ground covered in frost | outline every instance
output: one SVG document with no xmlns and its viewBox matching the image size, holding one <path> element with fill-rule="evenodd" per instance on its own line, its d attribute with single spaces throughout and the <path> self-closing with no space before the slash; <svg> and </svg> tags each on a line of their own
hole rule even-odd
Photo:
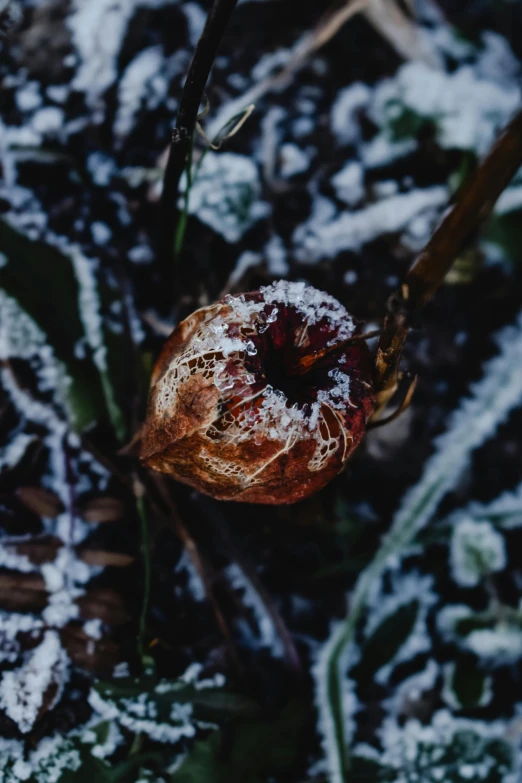
<svg viewBox="0 0 522 783">
<path fill-rule="evenodd" d="M 70 779 L 161 783 L 375 781 L 390 783 L 516 783 L 522 776 L 522 409 L 522 250 L 522 171 L 504 193 L 487 225 L 460 259 L 409 341 L 405 364 L 420 379 L 412 406 L 399 420 L 368 435 L 344 473 L 318 495 L 296 506 L 275 508 L 219 503 L 141 472 L 134 457 L 119 453 L 141 424 L 152 363 L 172 325 L 200 305 L 283 278 L 309 283 L 337 297 L 352 315 L 378 327 L 387 298 L 443 213 L 452 195 L 520 103 L 522 4 L 505 0 L 421 0 L 416 21 L 397 28 L 358 14 L 296 68 L 298 56 L 320 19 L 317 2 L 288 0 L 240 1 L 208 83 L 205 134 L 214 140 L 231 117 L 256 104 L 239 131 L 214 152 L 198 136 L 186 225 L 174 271 L 157 257 L 162 166 L 183 80 L 205 17 L 206 3 L 188 0 L 24 0 L 10 4 L 11 24 L 1 39 L 0 210 L 0 776 L 5 782 L 64 783 Z M 180 542 L 189 536 L 196 542 L 199 561 Z"/>
</svg>

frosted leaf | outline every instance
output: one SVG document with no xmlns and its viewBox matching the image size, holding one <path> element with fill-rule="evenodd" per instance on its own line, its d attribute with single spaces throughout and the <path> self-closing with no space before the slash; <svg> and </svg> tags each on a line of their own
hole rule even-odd
<svg viewBox="0 0 522 783">
<path fill-rule="evenodd" d="M 453 579 L 460 585 L 464 587 L 471 587 L 476 585 L 487 575 L 505 568 L 507 560 L 504 539 L 502 535 L 494 529 L 490 522 L 476 522 L 472 519 L 463 518 L 456 525 L 453 531 L 450 548 L 450 561 Z"/>
<path fill-rule="evenodd" d="M 239 241 L 245 232 L 259 220 L 267 216 L 270 210 L 269 206 L 261 200 L 261 187 L 257 168 L 253 161 L 246 156 L 225 152 L 214 153 L 209 152 L 204 158 L 190 192 L 189 211 L 224 237 L 227 242 L 234 243 Z M 182 191 L 186 186 L 185 174 L 181 184 Z"/>
<path fill-rule="evenodd" d="M 522 658 L 522 607 L 516 610 L 505 607 L 502 613 L 494 609 L 481 612 L 475 612 L 469 607 L 465 605 L 449 605 L 440 611 L 437 620 L 437 626 L 443 638 L 456 644 L 464 650 L 474 653 L 478 658 L 491 665 L 498 666 L 515 663 Z"/>
<path fill-rule="evenodd" d="M 500 783 L 515 783 L 514 773 L 514 747 L 507 738 L 507 725 L 501 721 L 487 723 L 454 717 L 446 710 L 438 710 L 428 725 L 411 718 L 403 725 L 394 717 L 387 717 L 380 732 L 382 752 L 367 744 L 360 744 L 355 747 L 354 754 L 356 758 L 372 760 L 378 764 L 379 772 L 383 779 L 399 783 L 490 783 L 494 780 Z"/>
<path fill-rule="evenodd" d="M 247 607 L 251 610 L 254 621 L 253 625 L 255 630 L 247 622 L 242 622 L 240 628 L 241 633 L 249 647 L 265 647 L 269 649 L 274 657 L 282 658 L 283 650 L 281 640 L 273 621 L 258 593 L 238 565 L 234 563 L 227 567 L 226 573 L 233 589 L 241 595 L 241 602 L 243 606 Z"/>
<path fill-rule="evenodd" d="M 438 211 L 447 204 L 449 197 L 448 189 L 444 186 L 434 186 L 429 188 L 419 189 L 385 198 L 358 211 L 352 212 L 344 212 L 338 216 L 328 215 L 323 212 L 313 212 L 309 220 L 296 228 L 293 238 L 296 258 L 303 263 L 314 263 L 322 258 L 333 258 L 343 251 L 349 250 L 358 251 L 366 244 L 385 234 L 401 232 L 407 228 L 410 222 L 429 211 L 434 223 Z"/>
<path fill-rule="evenodd" d="M 136 734 L 145 734 L 157 743 L 175 744 L 182 739 L 194 737 L 198 728 L 214 728 L 213 724 L 203 722 L 194 715 L 193 699 L 198 691 L 224 687 L 225 681 L 223 676 L 217 674 L 214 679 L 204 680 L 200 678 L 201 668 L 199 664 L 195 664 L 188 668 L 184 675 L 176 680 L 171 681 L 154 679 L 138 681 L 133 678 L 119 679 L 110 684 L 98 686 L 91 690 L 88 698 L 98 720 L 115 721 L 119 726 Z"/>
<path fill-rule="evenodd" d="M 504 80 L 502 87 L 490 78 L 486 78 L 470 65 L 464 65 L 450 73 L 433 70 L 421 62 L 411 62 L 402 66 L 394 77 L 381 83 L 373 93 L 368 110 L 369 115 L 374 122 L 393 136 L 393 129 L 407 111 L 420 118 L 432 120 L 436 123 L 438 142 L 443 148 L 473 150 L 480 156 L 485 154 L 493 142 L 498 132 L 509 120 L 520 104 L 522 92 L 516 81 Z"/>
<path fill-rule="evenodd" d="M 32 360 L 39 380 L 39 384 L 42 391 L 52 390 L 58 403 L 65 406 L 66 395 L 70 383 L 62 363 L 57 360 L 52 347 L 48 344 L 46 336 L 34 321 L 18 304 L 15 300 L 0 289 L 0 359 L 6 359 L 10 358 Z M 21 440 L 14 441 L 8 448 L 17 450 L 23 441 L 27 442 L 27 436 L 20 435 Z"/>
<path fill-rule="evenodd" d="M 451 709 L 456 711 L 467 708 L 487 706 L 493 698 L 492 678 L 478 669 L 474 669 L 467 664 L 460 667 L 453 661 L 444 666 L 444 681 L 441 695 L 443 700 Z M 462 695 L 459 691 L 460 680 L 464 677 L 464 704 L 462 700 Z M 475 688 L 470 692 L 470 681 L 472 677 L 471 685 Z"/>
<path fill-rule="evenodd" d="M 365 630 L 366 639 L 370 638 L 374 632 L 388 620 L 395 618 L 396 629 L 399 634 L 404 631 L 397 620 L 401 612 L 412 606 L 416 606 L 413 625 L 407 628 L 408 632 L 404 638 L 399 638 L 400 645 L 391 658 L 375 673 L 375 680 L 381 684 L 386 683 L 394 668 L 398 663 L 410 660 L 420 653 L 430 650 L 432 644 L 427 625 L 428 612 L 439 601 L 433 589 L 433 579 L 429 576 L 422 576 L 416 573 L 403 575 L 395 570 L 392 574 L 391 591 L 378 590 L 374 593 L 368 602 L 368 617 Z M 394 633 L 393 627 L 389 632 Z"/>
<path fill-rule="evenodd" d="M 42 641 L 28 656 L 26 662 L 17 670 L 4 672 L 0 684 L 0 708 L 15 722 L 22 733 L 26 733 L 30 731 L 43 709 L 52 709 L 59 699 L 64 685 L 68 678 L 68 659 L 61 645 L 59 635 L 54 631 L 46 631 Z"/>
</svg>

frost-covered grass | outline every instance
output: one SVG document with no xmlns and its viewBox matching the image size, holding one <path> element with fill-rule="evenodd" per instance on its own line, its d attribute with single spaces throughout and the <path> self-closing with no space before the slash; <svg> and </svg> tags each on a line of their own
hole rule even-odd
<svg viewBox="0 0 522 783">
<path fill-rule="evenodd" d="M 407 492 L 377 553 L 358 579 L 355 587 L 349 598 L 349 613 L 345 622 L 337 626 L 329 640 L 319 653 L 314 669 L 319 725 L 329 773 L 333 783 L 342 783 L 346 778 L 346 767 L 351 739 L 345 732 L 347 718 L 342 697 L 345 674 L 343 667 L 365 609 L 386 570 L 397 568 L 415 537 L 433 516 L 443 496 L 456 486 L 474 451 L 488 439 L 514 408 L 520 405 L 522 400 L 522 314 L 515 325 L 504 329 L 496 338 L 500 353 L 485 365 L 482 380 L 473 385 L 470 394 L 451 418 L 446 432 L 436 440 L 434 453 L 424 467 L 421 478 L 417 484 Z M 501 568 L 505 561 L 503 553 L 498 548 L 480 572 Z M 475 536 L 475 546 L 481 545 Z"/>
</svg>

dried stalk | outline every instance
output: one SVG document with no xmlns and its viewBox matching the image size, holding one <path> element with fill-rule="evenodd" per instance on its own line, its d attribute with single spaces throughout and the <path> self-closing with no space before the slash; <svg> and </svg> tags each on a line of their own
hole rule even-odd
<svg viewBox="0 0 522 783">
<path fill-rule="evenodd" d="M 419 59 L 432 66 L 440 66 L 440 60 L 422 37 L 420 28 L 399 9 L 393 0 L 347 0 L 342 6 L 330 12 L 325 13 L 314 28 L 299 38 L 292 47 L 289 61 L 279 70 L 275 69 L 262 81 L 254 85 L 242 95 L 222 107 L 207 130 L 208 136 L 213 137 L 230 117 L 238 113 L 247 105 L 255 104 L 269 92 L 283 90 L 290 84 L 293 78 L 306 64 L 315 53 L 329 42 L 350 19 L 360 14 L 390 43 L 400 56 L 408 60 Z"/>
<path fill-rule="evenodd" d="M 390 44 L 399 56 L 407 60 L 419 60 L 434 68 L 441 68 L 442 64 L 441 58 L 434 47 L 430 44 L 421 27 L 408 17 L 395 0 L 369 0 L 367 7 L 362 12 L 367 20 Z"/>
<path fill-rule="evenodd" d="M 174 239 L 177 220 L 177 201 L 180 181 L 196 126 L 199 110 L 210 71 L 230 17 L 238 0 L 214 0 L 208 15 L 204 29 L 198 43 L 187 75 L 180 102 L 176 124 L 173 130 L 164 180 L 161 204 L 161 229 L 162 237 L 160 251 L 167 265 L 172 263 L 173 257 Z"/>
<path fill-rule="evenodd" d="M 495 203 L 522 163 L 522 110 L 511 120 L 473 176 L 461 189 L 453 206 L 443 219 L 425 248 L 417 257 L 408 272 L 400 289 L 391 296 L 388 302 L 388 309 L 378 347 L 375 366 L 375 384 L 377 392 L 376 415 L 380 414 L 397 389 L 399 364 L 404 344 L 413 319 L 437 291 L 458 255 L 491 212 Z"/>
</svg>

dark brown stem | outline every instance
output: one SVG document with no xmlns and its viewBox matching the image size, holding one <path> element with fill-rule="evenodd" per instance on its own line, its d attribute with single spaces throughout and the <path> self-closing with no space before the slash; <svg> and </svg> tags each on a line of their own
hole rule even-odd
<svg viewBox="0 0 522 783">
<path fill-rule="evenodd" d="M 184 169 L 209 74 L 224 33 L 231 15 L 238 0 L 214 0 L 210 9 L 204 29 L 198 42 L 189 69 L 181 97 L 176 124 L 173 130 L 167 165 L 165 170 L 161 203 L 161 240 L 160 251 L 166 264 L 172 266 L 174 242 L 177 220 L 177 202 L 180 179 Z"/>
<path fill-rule="evenodd" d="M 390 299 L 376 357 L 375 380 L 377 395 L 376 414 L 378 415 L 397 389 L 398 369 L 403 347 L 413 318 L 437 291 L 458 255 L 491 212 L 495 203 L 522 163 L 522 112 L 519 112 L 511 121 L 469 181 L 461 189 L 453 206 L 443 219 L 426 246 L 411 266 L 400 289 Z"/>
</svg>

